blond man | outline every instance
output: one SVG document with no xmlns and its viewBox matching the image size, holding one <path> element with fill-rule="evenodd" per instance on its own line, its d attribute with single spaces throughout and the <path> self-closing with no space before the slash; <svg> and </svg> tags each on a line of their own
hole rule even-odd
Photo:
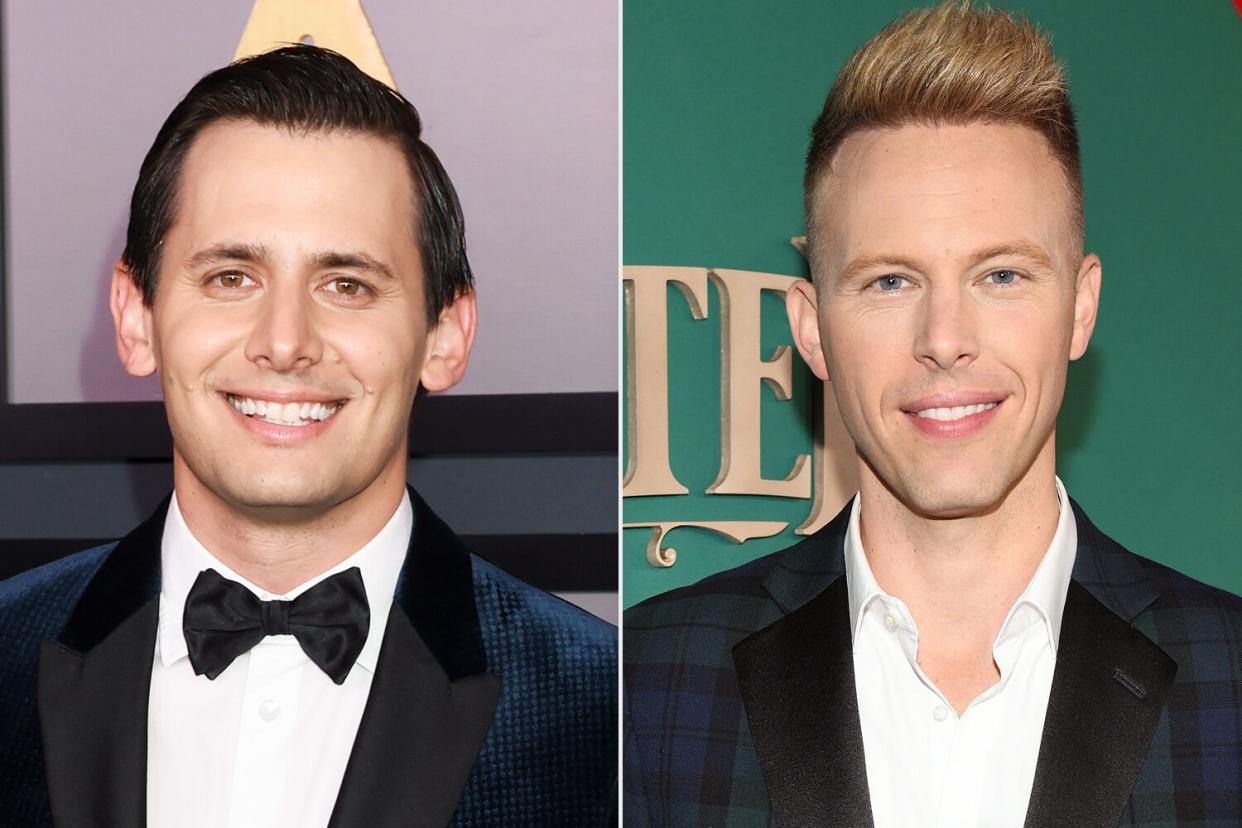
<svg viewBox="0 0 1242 828">
<path fill-rule="evenodd" d="M 1025 20 L 954 2 L 904 15 L 859 49 L 842 69 L 814 126 L 804 185 L 811 280 L 789 291 L 787 308 L 796 345 L 815 374 L 830 384 L 857 451 L 860 491 L 826 528 L 796 546 L 641 604 L 627 613 L 625 640 L 625 812 L 627 825 L 980 825 L 1239 824 L 1242 820 L 1242 601 L 1128 552 L 1093 526 L 1055 474 L 1055 431 L 1068 365 L 1088 348 L 1100 300 L 1101 261 L 1083 252 L 1082 190 L 1077 134 L 1063 76 L 1045 36 Z"/>
</svg>

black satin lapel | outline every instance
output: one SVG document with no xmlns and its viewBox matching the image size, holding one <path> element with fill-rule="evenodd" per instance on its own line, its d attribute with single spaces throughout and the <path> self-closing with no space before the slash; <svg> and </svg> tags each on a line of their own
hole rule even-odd
<svg viewBox="0 0 1242 828">
<path fill-rule="evenodd" d="M 40 654 L 37 695 L 50 803 L 54 824 L 59 828 L 145 825 L 148 698 L 158 620 L 158 596 L 143 606 L 85 654 L 80 654 L 55 641 L 44 642 Z"/>
<path fill-rule="evenodd" d="M 741 694 L 777 823 L 789 826 L 870 826 L 872 819 L 854 677 L 846 579 L 840 576 L 824 591 L 787 616 L 736 644 L 733 653 Z"/>
<path fill-rule="evenodd" d="M 411 488 L 409 492 L 414 514 L 413 528 L 405 562 L 396 587 L 395 599 L 427 648 L 431 651 L 451 680 L 485 672 L 487 665 L 474 593 L 473 573 L 470 554 L 453 532 Z"/>
<path fill-rule="evenodd" d="M 393 604 L 366 707 L 329 825 L 335 828 L 433 826 L 441 828 L 448 823 L 493 719 L 500 692 L 500 679 L 485 673 L 452 681 L 414 629 L 401 608 Z"/>
<path fill-rule="evenodd" d="M 1026 821 L 1027 826 L 1118 825 L 1146 754 L 1178 665 L 1156 645 L 1108 609 L 1076 581 L 1071 581 L 1063 616 L 1055 670 Z"/>
</svg>

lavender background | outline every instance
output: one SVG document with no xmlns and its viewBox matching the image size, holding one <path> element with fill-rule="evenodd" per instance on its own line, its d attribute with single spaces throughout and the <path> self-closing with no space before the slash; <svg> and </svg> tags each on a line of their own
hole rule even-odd
<svg viewBox="0 0 1242 828">
<path fill-rule="evenodd" d="M 457 394 L 616 391 L 617 387 L 617 9 L 613 3 L 531 0 L 518 3 L 416 0 L 364 0 L 364 7 L 399 88 L 421 110 L 429 142 L 447 167 L 461 195 L 480 299 L 480 329 L 469 372 Z M 159 398 L 158 383 L 130 378 L 118 365 L 105 297 L 112 264 L 122 249 L 128 200 L 142 158 L 165 116 L 199 76 L 232 60 L 253 0 L 86 2 L 54 1 L 4 4 L 5 168 L 9 401 L 15 403 L 142 400 Z"/>
</svg>

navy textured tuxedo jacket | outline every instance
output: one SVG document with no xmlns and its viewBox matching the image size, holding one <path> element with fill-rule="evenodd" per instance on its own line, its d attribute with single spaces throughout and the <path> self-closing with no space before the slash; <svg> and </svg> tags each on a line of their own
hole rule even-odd
<svg viewBox="0 0 1242 828">
<path fill-rule="evenodd" d="M 391 610 L 371 690 L 330 824 L 341 828 L 425 825 L 605 825 L 616 815 L 616 629 L 471 555 L 412 490 L 414 517 L 412 537 Z M 147 705 L 158 615 L 161 540 L 167 500 L 154 516 L 121 541 L 63 559 L 0 584 L 0 820 L 4 826 L 145 826 Z"/>
<path fill-rule="evenodd" d="M 855 684 L 843 551 L 849 506 L 830 525 L 794 547 L 644 602 L 625 613 L 624 821 L 626 825 L 863 826 L 872 822 Z M 1074 503 L 1079 545 L 1063 617 L 1053 680 L 1026 822 L 1029 826 L 1242 826 L 1242 600 L 1132 554 L 1098 531 Z"/>
</svg>

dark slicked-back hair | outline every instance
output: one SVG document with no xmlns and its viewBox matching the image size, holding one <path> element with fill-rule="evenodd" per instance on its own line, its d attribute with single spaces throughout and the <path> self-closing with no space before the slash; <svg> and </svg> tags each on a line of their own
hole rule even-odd
<svg viewBox="0 0 1242 828">
<path fill-rule="evenodd" d="M 196 136 L 212 123 L 235 120 L 305 132 L 338 131 L 370 135 L 396 143 L 408 162 L 414 196 L 414 237 L 419 247 L 426 278 L 426 310 L 433 325 L 443 309 L 474 284 L 466 254 L 463 217 L 455 189 L 433 150 L 421 140 L 421 120 L 415 107 L 399 93 L 361 71 L 351 61 L 333 51 L 309 45 L 292 45 L 239 61 L 204 76 L 169 115 L 144 159 L 132 197 L 123 262 L 129 269 L 148 306 L 153 303 L 158 282 L 163 242 L 174 220 L 180 174 L 187 153 Z"/>
</svg>

